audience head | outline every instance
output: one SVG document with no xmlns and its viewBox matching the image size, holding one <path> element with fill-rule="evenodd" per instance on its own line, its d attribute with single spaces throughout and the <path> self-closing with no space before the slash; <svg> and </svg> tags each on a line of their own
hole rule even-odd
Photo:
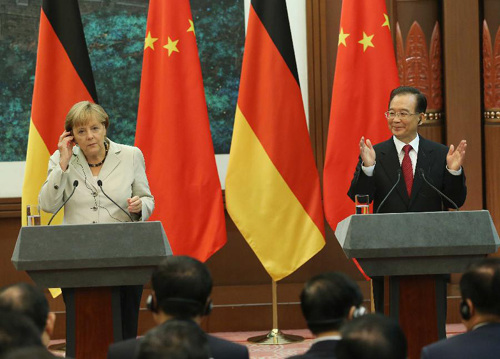
<svg viewBox="0 0 500 359">
<path fill-rule="evenodd" d="M 472 327 L 482 322 L 500 321 L 500 258 L 488 258 L 472 265 L 462 276 L 460 283 L 460 288 L 462 299 L 460 306 L 460 313 L 465 324 L 469 331 Z"/>
<path fill-rule="evenodd" d="M 345 321 L 354 317 L 364 314 L 364 307 L 361 306 L 363 299 L 359 286 L 344 274 L 336 272 L 330 272 L 315 276 L 306 282 L 300 296 L 302 311 L 309 328 L 314 335 L 319 336 L 338 331 Z"/>
<path fill-rule="evenodd" d="M 406 359 L 407 355 L 407 342 L 404 334 L 397 322 L 391 319 L 378 314 L 370 314 L 347 322 L 341 330 L 341 339 L 336 348 L 335 354 L 338 359 Z"/>
<path fill-rule="evenodd" d="M 0 357 L 1 357 L 12 350 L 19 348 L 35 346 L 43 347 L 40 336 L 40 333 L 33 322 L 27 317 L 19 313 L 10 311 L 0 310 Z"/>
<path fill-rule="evenodd" d="M 212 288 L 212 279 L 208 268 L 201 262 L 193 258 L 186 256 L 169 256 L 155 269 L 152 275 L 152 287 L 154 292 L 152 296 L 148 299 L 149 307 L 156 314 L 155 318 L 157 322 L 161 322 L 172 317 L 184 319 L 198 319 L 202 316 L 210 313 L 212 302 L 211 304 L 210 295 Z M 163 314 L 169 317 L 161 319 L 158 313 Z"/>
<path fill-rule="evenodd" d="M 141 343 L 139 349 L 138 359 L 207 359 L 210 357 L 208 344 L 206 335 L 195 321 L 171 319 L 154 328 L 147 333 Z"/>
<path fill-rule="evenodd" d="M 47 345 L 53 332 L 55 321 L 55 314 L 49 312 L 49 304 L 42 290 L 28 283 L 17 283 L 4 288 L 0 292 L 0 309 L 7 311 L 14 311 L 22 314 L 31 319 L 38 329 L 45 345 Z"/>
</svg>

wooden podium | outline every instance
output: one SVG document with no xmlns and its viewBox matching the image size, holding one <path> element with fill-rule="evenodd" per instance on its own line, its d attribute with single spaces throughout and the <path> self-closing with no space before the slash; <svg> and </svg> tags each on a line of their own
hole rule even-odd
<svg viewBox="0 0 500 359">
<path fill-rule="evenodd" d="M 422 347 L 438 340 L 438 326 L 436 304 L 440 301 L 446 300 L 445 286 L 438 283 L 442 278 L 442 274 L 463 272 L 470 264 L 483 258 L 488 254 L 495 253 L 500 245 L 500 241 L 489 212 L 483 211 L 426 212 L 391 214 L 353 215 L 338 223 L 335 234 L 347 258 L 355 258 L 368 276 L 390 276 L 390 316 L 398 320 L 408 339 L 408 354 L 410 359 L 419 359 Z"/>
<path fill-rule="evenodd" d="M 98 358 L 106 358 L 109 344 L 122 339 L 119 285 L 143 285 L 150 280 L 152 271 L 164 257 L 173 254 L 164 231 L 161 222 L 127 222 L 98 224 L 21 227 L 12 258 L 16 270 L 24 270 L 38 286 L 48 288 L 67 288 L 66 305 L 67 324 L 66 355 L 77 359 Z"/>
</svg>

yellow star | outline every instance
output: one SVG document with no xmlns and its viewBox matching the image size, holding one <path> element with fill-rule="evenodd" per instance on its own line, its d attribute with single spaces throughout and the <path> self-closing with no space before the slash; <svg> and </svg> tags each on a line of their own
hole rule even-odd
<svg viewBox="0 0 500 359">
<path fill-rule="evenodd" d="M 194 36 L 195 34 L 194 24 L 193 21 L 190 19 L 188 19 L 190 26 L 187 31 L 188 32 L 193 32 Z"/>
<path fill-rule="evenodd" d="M 372 44 L 372 39 L 374 35 L 369 36 L 368 37 L 364 31 L 363 34 L 363 39 L 357 42 L 363 45 L 363 51 L 365 52 L 368 46 L 369 47 L 374 47 L 373 42 Z"/>
<path fill-rule="evenodd" d="M 144 49 L 145 51 L 148 47 L 151 48 L 153 51 L 154 49 L 154 41 L 155 43 L 158 39 L 159 38 L 154 38 L 151 36 L 151 32 L 149 30 L 147 37 L 145 38 Z"/>
<path fill-rule="evenodd" d="M 343 28 L 341 28 L 341 30 L 339 34 L 338 46 L 340 46 L 340 44 L 343 44 L 346 48 L 346 38 L 351 35 L 343 32 Z"/>
<path fill-rule="evenodd" d="M 390 31 L 390 25 L 389 18 L 387 14 L 383 14 L 384 18 L 385 18 L 385 22 L 382 25 L 382 27 L 387 26 L 389 29 Z"/>
<path fill-rule="evenodd" d="M 169 57 L 172 53 L 173 52 L 179 52 L 179 50 L 177 48 L 177 42 L 178 44 L 179 40 L 172 41 L 170 37 L 168 37 L 168 43 L 165 45 L 163 47 L 168 50 L 168 55 Z"/>
</svg>

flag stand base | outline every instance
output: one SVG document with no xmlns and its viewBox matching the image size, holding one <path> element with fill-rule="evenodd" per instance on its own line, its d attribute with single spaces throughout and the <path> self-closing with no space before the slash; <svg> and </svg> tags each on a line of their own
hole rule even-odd
<svg viewBox="0 0 500 359">
<path fill-rule="evenodd" d="M 272 329 L 267 335 L 263 335 L 247 338 L 248 341 L 256 344 L 269 345 L 275 345 L 295 343 L 300 342 L 304 340 L 304 338 L 300 336 L 284 334 L 278 329 Z"/>
<path fill-rule="evenodd" d="M 288 335 L 281 332 L 278 328 L 277 291 L 277 285 L 276 281 L 272 280 L 272 295 L 273 329 L 268 334 L 252 337 L 246 339 L 250 342 L 258 344 L 267 345 L 274 345 L 287 344 L 299 342 L 303 341 L 305 339 L 303 337 L 294 335 Z"/>
</svg>

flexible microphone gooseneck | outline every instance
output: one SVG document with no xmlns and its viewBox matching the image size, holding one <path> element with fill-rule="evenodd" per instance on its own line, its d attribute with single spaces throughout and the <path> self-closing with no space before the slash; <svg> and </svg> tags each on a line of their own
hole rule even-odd
<svg viewBox="0 0 500 359">
<path fill-rule="evenodd" d="M 396 182 L 384 198 L 378 207 L 375 213 L 376 214 L 378 214 L 383 205 L 386 201 L 390 195 L 394 190 L 400 181 L 401 177 L 401 169 L 398 169 L 397 173 L 398 177 Z"/>
<path fill-rule="evenodd" d="M 103 184 L 101 180 L 98 180 L 97 183 L 101 190 L 104 195 L 114 204 L 120 209 L 130 218 L 131 222 L 135 222 L 134 221 L 129 213 L 126 211 L 120 206 L 112 199 L 105 193 L 102 187 Z"/>
<path fill-rule="evenodd" d="M 70 199 L 73 195 L 79 183 L 77 179 L 73 183 L 73 189 L 70 195 L 56 211 L 49 220 L 48 224 L 49 226 L 57 214 Z"/>
<path fill-rule="evenodd" d="M 459 207 L 457 206 L 455 202 L 448 197 L 433 185 L 425 178 L 424 171 L 421 167 L 419 170 L 419 172 L 422 178 L 425 182 L 427 184 L 433 189 L 443 198 L 450 202 L 454 207 L 457 211 L 459 211 Z"/>
</svg>

